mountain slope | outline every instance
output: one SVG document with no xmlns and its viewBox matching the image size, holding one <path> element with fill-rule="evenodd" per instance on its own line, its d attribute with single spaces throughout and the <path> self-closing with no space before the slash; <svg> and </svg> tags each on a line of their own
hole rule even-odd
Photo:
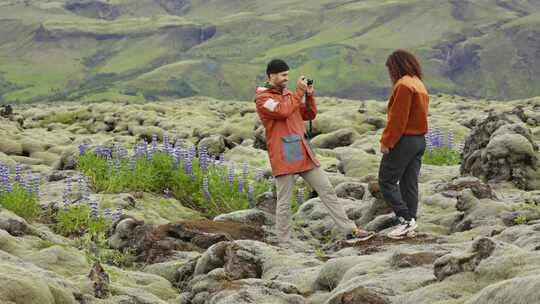
<svg viewBox="0 0 540 304">
<path fill-rule="evenodd" d="M 284 57 L 293 68 L 294 78 L 301 73 L 314 77 L 320 94 L 352 98 L 383 98 L 388 92 L 388 83 L 384 62 L 389 53 L 396 48 L 410 48 L 419 55 L 424 65 L 427 82 L 431 91 L 500 99 L 517 98 L 540 95 L 540 26 L 540 3 L 531 0 L 423 1 L 418 0 L 384 1 L 375 0 L 351 1 L 314 0 L 309 2 L 293 0 L 264 1 L 260 0 L 186 0 L 36 1 L 2 0 L 0 4 L 0 94 L 4 102 L 51 100 L 95 100 L 106 99 L 138 101 L 198 94 L 222 98 L 251 99 L 255 85 L 264 80 L 264 65 L 270 58 Z"/>
</svg>

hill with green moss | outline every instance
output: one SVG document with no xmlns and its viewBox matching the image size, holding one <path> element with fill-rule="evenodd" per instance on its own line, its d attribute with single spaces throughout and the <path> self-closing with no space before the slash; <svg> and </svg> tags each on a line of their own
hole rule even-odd
<svg viewBox="0 0 540 304">
<path fill-rule="evenodd" d="M 143 101 L 201 95 L 227 99 L 250 99 L 257 84 L 264 80 L 264 64 L 273 57 L 284 57 L 293 68 L 293 76 L 303 73 L 315 78 L 320 94 L 357 99 L 384 97 L 388 92 L 388 82 L 384 62 L 388 54 L 396 48 L 412 49 L 419 55 L 425 67 L 426 79 L 431 91 L 497 99 L 513 99 L 540 95 L 540 52 L 540 2 L 529 0 L 476 0 L 423 1 L 417 0 L 388 1 L 370 0 L 318 0 L 308 1 L 286 0 L 272 1 L 250 0 L 114 0 L 106 1 L 0 0 L 0 102 L 5 103 L 66 100 L 88 101 L 111 100 Z"/>
</svg>

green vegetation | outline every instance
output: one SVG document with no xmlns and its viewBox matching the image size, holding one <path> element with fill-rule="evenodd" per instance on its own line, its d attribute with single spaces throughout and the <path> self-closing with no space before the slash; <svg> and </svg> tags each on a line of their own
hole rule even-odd
<svg viewBox="0 0 540 304">
<path fill-rule="evenodd" d="M 90 207 L 85 204 L 78 204 L 65 209 L 59 210 L 56 219 L 57 223 L 53 227 L 55 232 L 65 236 L 80 236 L 87 233 L 94 236 L 101 234 L 105 234 L 111 225 L 110 220 L 100 217 L 92 217 Z"/>
<path fill-rule="evenodd" d="M 7 191 L 4 186 L 0 186 L 0 206 L 9 210 L 21 217 L 27 220 L 31 220 L 37 217 L 40 213 L 41 209 L 38 198 L 34 193 L 29 192 L 20 185 L 15 183 L 12 187 L 11 191 Z"/>
<path fill-rule="evenodd" d="M 268 190 L 269 186 L 268 182 L 248 173 L 244 167 L 242 174 L 237 174 L 233 168 L 224 165 L 220 166 L 213 163 L 206 156 L 201 159 L 195 156 L 190 161 L 186 159 L 177 162 L 172 154 L 162 152 L 158 152 L 146 154 L 130 159 L 115 154 L 113 158 L 107 158 L 92 152 L 87 152 L 79 158 L 78 169 L 90 178 L 92 185 L 96 191 L 101 192 L 115 193 L 137 191 L 160 193 L 167 193 L 180 201 L 183 205 L 196 210 L 209 217 L 238 210 L 249 208 L 257 195 Z"/>
<path fill-rule="evenodd" d="M 51 123 L 54 123 L 71 124 L 81 119 L 84 119 L 87 115 L 85 117 L 85 111 L 73 111 L 75 112 L 70 112 L 58 113 L 48 117 L 44 118 L 42 122 L 41 121 L 42 126 L 46 126 Z"/>
<path fill-rule="evenodd" d="M 461 163 L 461 159 L 460 152 L 456 150 L 445 147 L 434 147 L 431 152 L 427 151 L 424 154 L 422 162 L 426 164 L 443 166 L 447 166 L 458 165 Z"/>
</svg>

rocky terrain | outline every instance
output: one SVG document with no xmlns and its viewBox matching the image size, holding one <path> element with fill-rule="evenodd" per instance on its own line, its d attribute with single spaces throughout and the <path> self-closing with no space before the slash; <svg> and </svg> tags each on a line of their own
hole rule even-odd
<svg viewBox="0 0 540 304">
<path fill-rule="evenodd" d="M 90 180 L 90 200 L 97 201 L 100 214 L 106 208 L 116 210 L 122 215 L 115 218 L 104 240 L 89 239 L 88 235 L 60 235 L 45 213 L 62 205 L 63 194 L 69 183 L 83 174 L 77 166 L 81 144 L 90 150 L 118 145 L 131 148 L 143 140 L 151 141 L 154 133 L 160 144 L 165 140 L 206 149 L 213 157 L 223 153 L 227 164 L 235 164 L 238 169 L 244 164 L 268 177 L 268 161 L 264 149 L 263 133 L 251 102 L 223 101 L 200 97 L 144 104 L 107 103 L 43 103 L 2 108 L 0 112 L 0 163 L 14 173 L 39 178 L 41 216 L 28 221 L 4 208 L 0 208 L 0 303 L 20 304 L 101 303 L 141 303 L 224 304 L 228 303 L 339 304 L 365 303 L 370 304 L 410 303 L 443 304 L 471 303 L 508 304 L 537 303 L 540 296 L 540 98 L 501 102 L 468 99 L 457 96 L 440 94 L 431 98 L 430 128 L 446 136 L 450 130 L 455 147 L 462 143 L 461 163 L 449 165 L 423 164 L 420 181 L 419 235 L 414 239 L 390 240 L 383 235 L 396 220 L 378 191 L 376 179 L 380 157 L 378 140 L 385 123 L 385 103 L 372 100 L 358 101 L 319 97 L 320 113 L 314 123 L 315 137 L 312 142 L 350 218 L 379 235 L 369 241 L 350 246 L 340 241 L 337 231 L 318 198 L 308 198 L 294 211 L 295 242 L 288 248 L 276 247 L 273 226 L 274 195 L 270 192 L 261 193 L 248 209 L 206 218 L 204 212 L 191 208 L 166 193 L 131 191 L 120 193 L 97 191 Z M 113 18 L 116 11 L 106 8 L 108 18 Z"/>
</svg>

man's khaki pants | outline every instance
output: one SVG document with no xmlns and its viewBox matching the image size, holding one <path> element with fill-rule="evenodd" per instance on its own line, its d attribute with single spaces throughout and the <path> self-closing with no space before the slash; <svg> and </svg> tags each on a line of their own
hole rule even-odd
<svg viewBox="0 0 540 304">
<path fill-rule="evenodd" d="M 344 235 L 351 232 L 356 226 L 354 222 L 348 218 L 342 206 L 338 201 L 337 195 L 326 174 L 319 166 L 315 168 L 299 174 L 318 194 L 322 202 L 328 210 L 330 216 Z M 277 198 L 276 215 L 276 230 L 279 243 L 287 243 L 290 239 L 291 215 L 291 201 L 295 183 L 295 178 L 293 174 L 276 177 Z"/>
</svg>

